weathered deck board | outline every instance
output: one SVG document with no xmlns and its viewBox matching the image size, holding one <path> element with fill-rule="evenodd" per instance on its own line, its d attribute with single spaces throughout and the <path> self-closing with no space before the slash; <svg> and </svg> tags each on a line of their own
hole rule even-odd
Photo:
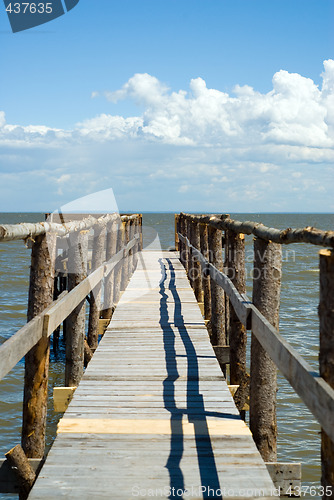
<svg viewBox="0 0 334 500">
<path fill-rule="evenodd" d="M 137 497 L 144 498 L 222 498 L 269 497 L 273 488 L 268 472 L 257 450 L 247 427 L 240 418 L 211 346 L 201 313 L 182 267 L 174 252 L 144 252 L 139 260 L 138 267 L 120 301 L 109 327 L 91 361 L 69 407 L 59 425 L 58 434 L 38 479 L 29 497 L 31 500 L 65 498 L 95 499 L 100 498 L 129 499 Z M 188 490 L 183 496 L 180 490 Z M 174 497 L 169 493 L 174 488 Z"/>
</svg>

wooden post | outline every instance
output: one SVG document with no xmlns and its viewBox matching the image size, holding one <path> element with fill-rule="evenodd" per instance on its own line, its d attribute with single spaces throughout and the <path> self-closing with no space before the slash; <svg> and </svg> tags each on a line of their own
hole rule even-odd
<svg viewBox="0 0 334 500">
<path fill-rule="evenodd" d="M 28 458 L 42 458 L 44 454 L 48 391 L 48 376 L 50 343 L 49 338 L 43 338 L 25 355 L 24 399 L 23 403 L 22 446 Z M 43 311 L 53 301 L 54 285 L 54 270 L 56 239 L 54 234 L 37 236 L 32 247 L 29 291 L 28 310 L 27 317 L 28 321 Z"/>
<path fill-rule="evenodd" d="M 65 373 L 65 386 L 70 387 L 78 386 L 83 374 L 84 362 L 84 344 L 86 316 L 86 300 L 83 300 L 73 311 L 67 318 L 66 358 Z M 71 233 L 70 238 L 70 247 L 68 253 L 69 264 L 68 285 L 69 292 L 79 284 L 87 275 L 88 231 Z"/>
<path fill-rule="evenodd" d="M 26 500 L 32 487 L 34 483 L 36 478 L 36 474 L 29 462 L 23 450 L 20 445 L 17 445 L 8 452 L 5 455 L 10 466 L 14 468 L 18 480 L 19 486 L 19 500 Z"/>
<path fill-rule="evenodd" d="M 211 317 L 211 296 L 210 281 L 210 277 L 205 274 L 207 273 L 202 273 L 202 287 L 203 291 L 204 311 L 204 319 L 208 321 Z M 208 226 L 205 224 L 199 224 L 200 234 L 200 249 L 202 254 L 207 261 L 209 261 L 209 257 L 208 234 Z"/>
<path fill-rule="evenodd" d="M 139 229 L 140 239 L 139 250 L 142 251 L 143 249 L 143 233 L 142 229 L 143 225 L 143 217 L 141 213 L 139 216 Z"/>
<path fill-rule="evenodd" d="M 202 276 L 200 263 L 194 255 L 192 261 L 193 276 L 192 278 L 194 291 L 196 296 L 197 302 L 203 302 Z M 194 220 L 191 226 L 192 245 L 198 250 L 201 248 L 200 243 L 200 234 L 199 223 Z"/>
<path fill-rule="evenodd" d="M 124 262 L 124 258 L 116 265 L 115 270 L 114 295 L 114 304 L 117 304 L 120 298 L 122 286 L 122 278 Z M 124 246 L 124 236 L 125 238 L 124 229 L 124 225 L 120 219 L 117 234 L 117 242 L 116 253 L 122 250 Z"/>
<path fill-rule="evenodd" d="M 178 251 L 179 249 L 179 239 L 178 235 L 179 225 L 179 214 L 175 214 L 174 216 L 175 228 L 175 250 Z"/>
<path fill-rule="evenodd" d="M 101 304 L 101 300 L 102 282 L 100 282 L 92 291 L 90 295 L 91 298 L 89 314 L 88 336 L 88 345 L 94 352 L 98 345 L 98 329 Z M 94 231 L 92 265 L 92 271 L 96 270 L 97 268 L 101 266 L 104 260 L 105 240 L 106 230 L 104 226 L 95 226 Z"/>
<path fill-rule="evenodd" d="M 193 268 L 194 270 L 194 262 L 191 248 L 188 247 L 188 278 L 191 286 L 194 290 L 194 282 L 193 278 L 194 274 Z M 188 219 L 187 220 L 187 236 L 190 243 L 191 244 L 193 244 L 193 221 Z"/>
<path fill-rule="evenodd" d="M 108 319 L 112 317 L 114 298 L 114 280 L 115 274 L 113 269 L 105 278 L 104 287 L 104 297 L 103 314 L 103 318 Z M 106 252 L 106 261 L 110 260 L 116 252 L 117 242 L 118 222 L 115 220 L 107 225 Z"/>
<path fill-rule="evenodd" d="M 319 354 L 320 374 L 333 389 L 334 387 L 334 250 L 320 250 L 320 301 L 319 308 L 320 330 L 320 349 Z M 321 482 L 324 489 L 324 493 L 323 498 L 333 498 L 334 494 L 334 444 L 322 428 L 321 435 L 321 453 L 322 473 Z"/>
<path fill-rule="evenodd" d="M 188 274 L 189 261 L 188 260 L 188 248 L 187 246 L 184 242 L 182 245 L 182 262 L 186 272 Z M 181 231 L 182 235 L 186 237 L 188 233 L 187 228 L 187 221 L 184 215 L 182 215 L 181 226 Z"/>
<path fill-rule="evenodd" d="M 211 335 L 211 344 L 221 346 L 226 345 L 225 326 L 225 295 L 223 289 L 219 286 L 211 278 L 210 282 L 211 296 L 211 317 L 209 330 Z M 223 271 L 222 240 L 222 232 L 210 225 L 208 230 L 209 248 L 209 253 L 210 263 L 220 271 Z"/>
<path fill-rule="evenodd" d="M 277 433 L 276 410 L 277 372 L 276 366 L 253 334 L 252 333 L 251 344 L 250 402 L 250 428 L 255 442 L 265 462 L 273 462 L 277 461 Z M 277 330 L 279 326 L 279 317 L 282 251 L 281 245 L 255 238 L 254 246 L 253 304 Z"/>
<path fill-rule="evenodd" d="M 133 248 L 129 250 L 128 261 L 128 279 L 130 280 L 131 277 L 133 273 L 134 267 L 133 258 L 134 250 L 134 246 Z M 134 220 L 129 220 L 128 224 L 129 242 L 133 239 L 135 232 L 134 224 Z"/>
<path fill-rule="evenodd" d="M 230 368 L 230 385 L 239 385 L 235 400 L 239 412 L 242 412 L 249 393 L 249 378 L 246 368 L 246 354 L 247 332 L 245 328 L 238 318 L 231 303 L 229 305 L 229 322 Z M 240 294 L 246 293 L 245 264 L 245 244 L 244 235 L 230 231 L 226 231 L 226 273 Z"/>
<path fill-rule="evenodd" d="M 121 289 L 123 292 L 126 288 L 129 280 L 129 274 L 128 255 L 127 255 L 123 257 L 122 262 L 122 274 Z M 127 221 L 123 222 L 124 232 L 124 237 L 123 242 L 125 247 L 129 241 L 129 223 L 130 222 Z"/>
<path fill-rule="evenodd" d="M 140 248 L 139 241 L 140 240 L 137 240 L 137 244 L 133 247 L 133 273 L 137 267 L 138 263 L 138 253 Z M 133 237 L 137 236 L 135 235 L 140 235 L 139 217 L 138 215 L 134 222 L 134 228 Z"/>
</svg>

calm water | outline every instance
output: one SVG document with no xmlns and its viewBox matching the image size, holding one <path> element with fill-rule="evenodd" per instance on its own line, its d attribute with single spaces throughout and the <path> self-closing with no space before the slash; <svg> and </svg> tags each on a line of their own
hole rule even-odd
<svg viewBox="0 0 334 500">
<path fill-rule="evenodd" d="M 318 318 L 317 314 L 318 298 L 318 247 L 304 244 L 283 246 L 283 278 L 280 315 L 280 332 L 307 360 L 316 370 L 318 365 Z M 315 486 L 319 485 L 320 471 L 319 455 L 320 451 L 319 427 L 310 413 L 285 380 L 279 375 L 278 408 L 278 425 L 279 437 L 278 458 L 279 462 L 302 462 L 303 484 Z M 26 322 L 26 312 L 30 258 L 30 252 L 21 241 L 0 244 L 0 344 L 17 331 Z M 22 394 L 24 365 L 22 359 L 6 378 L 0 382 L 0 450 L 1 456 L 20 441 Z M 233 219 L 258 221 L 275 228 L 314 226 L 321 229 L 334 229 L 334 214 L 230 214 Z M 174 214 L 144 214 L 144 224 L 147 243 L 154 239 L 154 231 L 158 232 L 162 248 L 166 249 L 174 247 Z M 64 385 L 63 345 L 57 355 L 51 354 L 50 379 L 50 395 L 54 386 Z M 0 214 L 0 223 L 35 222 L 43 220 L 43 214 Z M 52 403 L 50 398 L 48 421 L 47 446 L 50 446 L 54 437 L 57 422 L 61 415 L 53 412 Z M 248 276 L 252 265 L 252 238 L 246 237 L 246 255 Z M 1 499 L 18 498 L 14 495 L 0 495 Z M 248 292 L 251 297 L 251 279 L 248 278 Z"/>
</svg>

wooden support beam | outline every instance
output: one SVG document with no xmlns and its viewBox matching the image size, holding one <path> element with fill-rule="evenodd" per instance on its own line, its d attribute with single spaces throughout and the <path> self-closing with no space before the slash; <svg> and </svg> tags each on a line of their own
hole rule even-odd
<svg viewBox="0 0 334 500">
<path fill-rule="evenodd" d="M 230 383 L 239 385 L 241 386 L 238 392 L 238 397 L 235 402 L 241 412 L 249 396 L 249 378 L 246 368 L 246 355 L 247 333 L 246 328 L 240 320 L 230 300 L 229 312 L 229 334 L 230 356 Z M 242 295 L 246 293 L 245 264 L 245 246 L 244 235 L 235 233 L 231 231 L 226 231 L 226 238 L 225 248 L 226 256 L 226 273 L 237 290 Z"/>
<path fill-rule="evenodd" d="M 65 386 L 77 386 L 82 378 L 84 366 L 84 342 L 86 318 L 86 301 L 84 298 L 68 316 L 67 321 L 66 353 L 65 376 Z M 70 270 L 68 280 L 69 292 L 77 286 L 87 277 L 88 231 L 83 232 L 78 232 L 70 234 L 70 246 L 68 251 L 69 257 Z"/>
<path fill-rule="evenodd" d="M 334 250 L 323 250 L 319 252 L 320 256 L 320 301 L 319 308 L 320 330 L 320 339 L 319 362 L 320 374 L 327 383 L 334 389 Z M 321 458 L 322 472 L 321 483 L 325 491 L 323 498 L 333 498 L 334 492 L 334 440 L 333 442 L 323 428 L 321 434 Z"/>
<path fill-rule="evenodd" d="M 207 273 L 202 271 L 202 284 L 204 307 L 204 311 L 203 313 L 205 320 L 210 320 L 211 316 L 211 297 L 210 278 Z M 200 250 L 204 258 L 209 262 L 209 257 L 208 234 L 208 227 L 204 224 L 199 224 L 200 236 Z"/>
<path fill-rule="evenodd" d="M 250 392 L 250 428 L 255 442 L 264 460 L 270 462 L 275 462 L 277 458 L 277 431 L 276 408 L 277 378 L 277 367 L 254 334 L 252 334 L 251 347 Z M 254 245 L 253 304 L 277 330 L 279 325 L 279 314 L 281 279 L 282 249 L 280 245 L 255 238 Z"/>
<path fill-rule="evenodd" d="M 17 445 L 5 454 L 9 465 L 15 472 L 19 486 L 19 500 L 26 500 L 33 485 L 36 479 L 36 475 L 29 462 L 21 446 Z"/>
<path fill-rule="evenodd" d="M 42 337 L 32 349 L 26 354 L 25 359 L 24 395 L 23 408 L 22 435 L 22 447 L 28 458 L 41 458 L 44 454 L 48 391 L 48 377 L 50 342 L 48 337 Z M 54 290 L 54 269 L 56 242 L 56 235 L 50 234 L 36 237 L 32 249 L 28 309 L 28 322 L 52 303 Z"/>
<path fill-rule="evenodd" d="M 7 459 L 0 459 L 0 493 L 15 494 L 19 494 L 20 486 L 18 478 L 15 469 L 14 470 Z M 35 458 L 37 459 L 28 458 L 28 462 L 37 476 L 41 468 L 44 463 L 44 459 Z"/>
<path fill-rule="evenodd" d="M 198 303 L 203 302 L 202 276 L 201 267 L 200 261 L 198 259 L 195 254 L 192 254 L 192 274 L 193 272 L 192 281 L 195 295 Z M 199 252 L 201 247 L 200 242 L 200 230 L 199 225 L 196 221 L 191 224 L 191 234 L 192 244 Z"/>
<path fill-rule="evenodd" d="M 211 278 L 210 286 L 211 290 L 211 320 L 210 324 L 211 336 L 211 341 L 213 345 L 226 345 L 225 324 L 225 303 L 224 290 L 219 286 L 215 280 Z M 209 237 L 210 262 L 217 270 L 221 272 L 223 271 L 222 249 L 222 236 L 221 231 L 209 226 L 208 239 Z"/>
<path fill-rule="evenodd" d="M 113 310 L 114 302 L 114 290 L 115 272 L 113 268 L 105 277 L 104 288 L 103 318 L 111 318 Z M 117 250 L 117 236 L 118 232 L 119 220 L 117 220 L 112 222 L 107 225 L 106 252 L 106 260 L 108 261 L 116 254 Z"/>
<path fill-rule="evenodd" d="M 76 389 L 75 385 L 70 387 L 54 387 L 53 390 L 53 397 L 54 411 L 57 412 L 65 412 L 73 396 Z"/>
<path fill-rule="evenodd" d="M 93 289 L 91 293 L 91 301 L 89 313 L 88 338 L 88 343 L 91 349 L 95 350 L 98 345 L 98 324 L 101 305 L 101 298 L 102 284 L 100 281 Z M 104 248 L 106 232 L 106 227 L 96 226 L 94 229 L 93 252 L 92 262 L 93 270 L 98 269 L 102 264 L 104 260 Z"/>
</svg>

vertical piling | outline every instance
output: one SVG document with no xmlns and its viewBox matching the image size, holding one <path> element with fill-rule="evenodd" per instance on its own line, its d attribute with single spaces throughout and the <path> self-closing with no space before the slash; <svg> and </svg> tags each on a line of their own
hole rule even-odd
<svg viewBox="0 0 334 500">
<path fill-rule="evenodd" d="M 211 296 L 210 281 L 210 277 L 206 273 L 202 273 L 202 284 L 204 307 L 204 319 L 209 321 L 211 317 Z M 207 261 L 209 261 L 209 257 L 208 234 L 208 226 L 205 224 L 199 224 L 200 234 L 200 249 L 202 254 Z"/>
<path fill-rule="evenodd" d="M 223 290 L 211 277 L 210 281 L 211 297 L 211 317 L 209 330 L 212 344 L 221 346 L 226 345 L 225 326 L 225 295 Z M 222 231 L 210 226 L 208 229 L 209 251 L 210 263 L 220 271 L 223 271 L 222 242 Z"/>
<path fill-rule="evenodd" d="M 320 330 L 320 341 L 319 362 L 320 374 L 333 389 L 334 387 L 334 290 L 334 250 L 320 250 L 320 301 L 319 308 Z M 321 483 L 324 488 L 324 493 L 323 498 L 333 498 L 334 494 L 334 444 L 322 428 L 321 435 L 321 458 L 322 470 Z"/>
<path fill-rule="evenodd" d="M 192 259 L 193 278 L 192 276 L 194 292 L 197 300 L 197 302 L 203 302 L 202 276 L 201 270 L 201 266 L 199 260 L 193 254 Z M 199 223 L 194 220 L 191 225 L 192 229 L 191 233 L 192 239 L 192 244 L 196 249 L 200 251 L 200 234 Z"/>
<path fill-rule="evenodd" d="M 114 270 L 111 270 L 109 274 L 106 276 L 104 284 L 104 299 L 103 310 L 102 314 L 104 319 L 110 319 L 112 316 L 113 305 L 114 299 Z M 118 225 L 117 220 L 108 223 L 107 227 L 106 244 L 106 261 L 110 260 L 116 252 L 117 240 L 117 229 Z"/>
<path fill-rule="evenodd" d="M 188 274 L 189 263 L 188 258 L 188 248 L 186 243 L 182 243 L 182 258 L 183 262 L 182 262 L 186 272 Z M 184 215 L 182 214 L 181 228 L 181 232 L 184 237 L 187 237 L 188 232 L 187 229 L 187 221 Z"/>
<path fill-rule="evenodd" d="M 277 375 L 277 369 L 274 363 L 253 334 L 252 333 L 251 344 L 250 417 L 250 428 L 254 439 L 264 461 L 272 462 L 277 460 L 277 432 L 276 409 Z M 254 239 L 253 304 L 278 331 L 279 317 L 282 251 L 281 245 L 259 239 Z"/>
<path fill-rule="evenodd" d="M 178 251 L 179 249 L 179 244 L 180 244 L 178 235 L 179 227 L 179 222 L 180 216 L 179 214 L 175 214 L 174 216 L 175 228 L 175 250 Z"/>
<path fill-rule="evenodd" d="M 126 288 L 128 283 L 129 277 L 129 272 L 128 255 L 125 251 L 122 263 L 122 272 L 121 289 L 123 292 Z M 129 241 L 129 223 L 126 219 L 123 223 L 123 229 L 124 233 L 123 235 L 123 239 L 124 249 Z"/>
<path fill-rule="evenodd" d="M 94 351 L 98 345 L 98 331 L 101 303 L 102 282 L 100 281 L 93 289 L 90 295 L 91 300 L 90 303 L 89 317 L 88 334 L 88 346 Z M 105 242 L 106 230 L 105 226 L 100 226 L 96 225 L 94 228 L 92 263 L 92 271 L 96 270 L 97 268 L 101 266 L 104 260 Z"/>
<path fill-rule="evenodd" d="M 44 337 L 25 355 L 24 399 L 23 403 L 22 446 L 28 458 L 42 458 L 44 454 L 46 421 L 47 413 L 48 381 L 50 340 Z M 37 236 L 32 247 L 30 276 L 28 310 L 27 317 L 28 321 L 43 311 L 53 301 L 54 285 L 54 271 L 56 236 L 52 234 Z"/>
<path fill-rule="evenodd" d="M 246 369 L 246 353 L 247 333 L 246 329 L 240 321 L 234 310 L 233 306 L 229 302 L 229 334 L 230 356 L 230 383 L 233 385 L 239 385 L 235 401 L 240 413 L 247 399 L 249 391 L 248 386 L 248 377 Z M 245 242 L 243 234 L 238 234 L 232 231 L 226 231 L 226 273 L 240 294 L 246 293 L 245 264 Z"/>
<path fill-rule="evenodd" d="M 115 268 L 114 283 L 114 304 L 116 305 L 120 299 L 122 284 L 122 278 L 124 259 L 122 258 Z M 117 227 L 117 236 L 116 253 L 120 252 L 124 246 L 124 225 L 120 218 Z"/>
<path fill-rule="evenodd" d="M 83 375 L 84 359 L 84 345 L 86 314 L 86 300 L 83 300 L 73 311 L 67 318 L 66 360 L 65 371 L 65 386 L 70 387 L 74 387 L 78 385 Z M 70 246 L 68 256 L 68 287 L 69 291 L 76 287 L 87 275 L 88 231 L 83 231 L 70 234 Z"/>
</svg>

